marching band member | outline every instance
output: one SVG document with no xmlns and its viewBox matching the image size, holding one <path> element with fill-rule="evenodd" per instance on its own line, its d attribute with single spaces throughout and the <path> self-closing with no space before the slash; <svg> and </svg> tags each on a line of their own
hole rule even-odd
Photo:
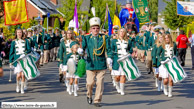
<svg viewBox="0 0 194 109">
<path fill-rule="evenodd" d="M 75 69 L 74 71 L 76 71 L 76 68 L 77 64 L 79 60 L 80 59 L 81 59 L 78 53 L 77 54 L 78 46 L 78 42 L 74 42 L 76 41 L 72 42 L 71 41 L 70 47 L 72 52 L 68 54 L 67 53 L 66 59 L 62 60 L 64 61 L 63 64 L 63 65 L 67 67 L 66 72 L 67 72 L 66 77 L 70 78 L 70 80 L 69 84 L 67 88 L 68 88 L 68 92 L 70 96 L 72 93 L 73 92 L 74 92 L 74 96 L 78 96 L 77 92 L 78 88 L 78 82 L 79 76 L 75 75 L 75 72 L 70 72 L 70 69 Z M 73 61 L 75 64 L 70 63 L 70 61 Z M 74 82 L 74 86 L 73 84 Z M 75 68 L 72 68 L 73 67 Z"/>
<path fill-rule="evenodd" d="M 152 72 L 152 60 L 151 55 L 152 47 L 155 42 L 156 36 L 154 32 L 154 28 L 156 24 L 155 22 L 154 22 L 150 24 L 150 28 L 149 26 L 148 29 L 146 33 L 146 36 L 148 40 L 147 42 L 148 44 L 148 49 L 146 55 L 147 55 L 146 60 L 147 60 L 146 65 L 148 73 L 149 74 L 153 73 Z M 156 30 L 159 32 L 159 29 Z"/>
<path fill-rule="evenodd" d="M 121 95 L 125 95 L 124 90 L 124 85 L 126 80 L 124 72 L 123 73 L 120 67 L 119 68 L 119 63 L 116 61 L 120 58 L 128 54 L 128 53 L 132 54 L 133 50 L 132 49 L 131 40 L 128 39 L 126 30 L 123 28 L 119 30 L 118 35 L 118 39 L 113 39 L 112 44 L 111 42 L 111 47 L 113 54 L 113 64 L 112 69 L 113 69 L 111 73 L 113 75 L 115 75 L 115 80 L 116 88 L 118 93 L 121 93 Z M 119 84 L 120 82 L 120 86 Z"/>
<path fill-rule="evenodd" d="M 100 28 L 100 18 L 96 17 L 94 17 L 89 20 L 90 26 L 91 34 L 88 35 L 83 37 L 82 46 L 83 49 L 78 49 L 78 53 L 80 54 L 83 53 L 83 50 L 87 50 L 86 68 L 87 72 L 86 70 L 87 79 L 86 77 L 87 84 L 86 82 L 87 92 L 87 100 L 88 104 L 92 104 L 92 98 L 93 86 L 95 82 L 95 77 L 96 79 L 96 89 L 94 101 L 94 106 L 99 107 L 101 107 L 102 93 L 103 95 L 104 85 L 104 77 L 107 67 L 105 52 L 106 50 L 108 56 L 107 61 L 109 65 L 112 61 L 111 57 L 112 55 L 110 47 L 110 39 L 107 35 L 103 35 L 99 34 Z"/>
<path fill-rule="evenodd" d="M 171 35 L 169 34 L 165 36 L 165 40 L 163 44 L 157 49 L 157 57 L 160 63 L 161 63 L 167 60 L 172 58 L 173 56 L 177 56 L 178 52 L 177 53 L 177 48 L 176 43 L 173 42 L 172 39 Z M 172 79 L 169 75 L 167 69 L 164 68 L 164 65 L 161 64 L 159 68 L 159 77 L 162 77 L 163 79 L 164 84 L 164 88 L 163 90 L 165 95 L 168 95 L 168 97 L 172 97 L 173 79 L 172 81 Z M 167 88 L 168 86 L 168 90 L 167 92 Z"/>
<path fill-rule="evenodd" d="M 54 50 L 54 53 L 52 59 L 54 62 L 56 60 L 59 48 L 60 44 L 60 39 L 62 38 L 60 33 L 59 28 L 55 28 L 55 33 L 53 38 L 52 38 Z"/>
<path fill-rule="evenodd" d="M 160 91 L 162 86 L 162 82 L 161 84 L 162 79 L 163 78 L 159 77 L 159 73 L 162 72 L 162 71 L 159 72 L 159 67 L 160 63 L 158 59 L 157 54 L 156 54 L 159 47 L 163 45 L 162 44 L 164 40 L 164 35 L 160 34 L 159 34 L 153 47 L 151 55 L 152 55 L 153 68 L 155 76 L 156 80 L 155 78 L 155 84 L 157 88 L 158 86 L 158 91 Z"/>
<path fill-rule="evenodd" d="M 133 50 L 132 57 L 135 58 L 137 54 L 137 49 L 135 44 L 136 42 L 135 43 L 136 36 L 135 31 L 132 31 L 132 33 L 131 37 L 128 38 L 131 40 Z"/>
<path fill-rule="evenodd" d="M 41 49 L 40 62 L 40 66 L 43 66 L 44 60 L 44 49 L 45 45 L 44 47 L 45 43 L 45 36 L 46 38 L 45 33 L 45 29 L 41 28 L 40 27 L 40 31 L 39 35 L 40 39 L 38 39 L 42 42 L 41 43 L 39 46 L 40 51 Z"/>
<path fill-rule="evenodd" d="M 43 60 L 44 64 L 47 64 L 49 60 L 49 52 L 50 46 L 51 38 L 49 34 L 45 34 L 47 35 L 44 35 L 43 39 L 44 43 L 44 59 Z"/>
<path fill-rule="evenodd" d="M 10 66 L 12 66 L 13 64 L 14 68 L 14 73 L 17 74 L 16 81 L 16 92 L 19 92 L 20 90 L 20 85 L 19 87 L 20 83 L 19 82 L 21 78 L 21 94 L 24 94 L 24 87 L 25 77 L 22 71 L 21 65 L 17 63 L 17 59 L 22 58 L 26 55 L 24 54 L 30 53 L 31 51 L 30 44 L 29 46 L 28 40 L 27 42 L 24 38 L 24 35 L 22 31 L 22 29 L 17 29 L 16 32 L 15 40 L 13 42 L 12 40 L 10 51 L 9 58 Z"/>
<path fill-rule="evenodd" d="M 145 62 L 145 51 L 147 48 L 146 37 L 144 33 L 144 30 L 141 30 L 140 34 L 139 32 L 139 43 L 138 41 L 139 45 L 138 43 L 139 47 L 139 54 L 138 54 L 141 62 L 143 62 L 141 63 Z"/>
<path fill-rule="evenodd" d="M 65 60 L 67 55 L 72 52 L 70 46 L 71 42 L 75 41 L 74 35 L 73 34 L 73 30 L 69 30 L 71 29 L 67 30 L 67 37 L 65 38 L 64 39 L 60 44 L 59 52 L 60 52 L 59 56 L 60 60 L 60 66 L 62 67 L 62 71 L 60 75 L 59 73 L 59 78 L 60 82 L 64 82 L 63 81 L 64 76 L 66 79 L 65 83 L 67 88 L 67 92 L 69 88 L 68 89 L 69 85 L 69 78 L 66 78 L 66 73 L 67 67 L 62 65 L 64 65 L 64 60 Z"/>
<path fill-rule="evenodd" d="M 52 62 L 53 60 L 54 51 L 53 44 L 54 33 L 52 32 L 52 28 L 49 28 L 48 36 L 50 37 L 49 48 L 49 62 Z"/>
</svg>

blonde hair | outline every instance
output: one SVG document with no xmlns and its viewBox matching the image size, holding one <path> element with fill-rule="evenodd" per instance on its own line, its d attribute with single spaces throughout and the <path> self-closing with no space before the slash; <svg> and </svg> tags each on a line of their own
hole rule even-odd
<svg viewBox="0 0 194 109">
<path fill-rule="evenodd" d="M 118 35 L 118 39 L 120 39 L 120 34 L 121 30 L 124 30 L 124 36 L 123 40 L 127 41 L 128 40 L 127 33 L 126 29 L 122 28 L 120 30 L 119 28 Z"/>
<path fill-rule="evenodd" d="M 155 42 L 156 46 L 158 47 L 162 45 L 165 40 L 165 36 L 161 34 L 159 34 Z M 161 37 L 162 35 L 162 42 L 159 41 L 159 37 Z"/>
<path fill-rule="evenodd" d="M 167 36 L 170 40 L 169 44 L 171 48 L 172 47 L 174 46 L 171 35 L 169 34 L 168 33 L 165 37 Z M 166 41 L 163 41 L 163 47 L 165 50 L 165 45 L 167 44 Z"/>
<path fill-rule="evenodd" d="M 68 31 L 71 31 L 72 34 L 71 39 L 73 41 L 75 41 L 74 33 L 73 30 L 67 30 L 64 40 L 65 44 L 67 43 L 67 35 Z"/>
</svg>

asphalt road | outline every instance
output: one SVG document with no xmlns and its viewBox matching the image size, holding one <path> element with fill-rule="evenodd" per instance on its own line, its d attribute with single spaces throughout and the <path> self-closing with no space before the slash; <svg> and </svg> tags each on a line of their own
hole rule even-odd
<svg viewBox="0 0 194 109">
<path fill-rule="evenodd" d="M 113 86 L 111 81 L 110 72 L 107 71 L 105 78 L 105 88 L 103 96 L 102 105 L 103 105 L 102 109 L 193 109 L 194 103 L 194 73 L 191 69 L 191 62 L 190 51 L 187 52 L 186 64 L 184 68 L 188 76 L 183 82 L 176 84 L 173 88 L 173 97 L 169 98 L 162 93 L 164 92 L 158 92 L 154 85 L 154 80 L 152 75 L 146 72 L 145 64 L 136 61 L 137 64 L 142 74 L 142 75 L 138 80 L 127 82 L 125 86 L 126 86 L 125 91 L 126 95 L 122 96 L 118 94 Z M 86 101 L 86 83 L 85 78 L 81 78 L 79 86 L 80 90 L 78 91 L 79 97 L 70 96 L 66 91 L 65 85 L 59 83 L 58 76 L 58 71 L 57 62 L 52 62 L 45 65 L 40 69 L 41 75 L 35 80 L 30 81 L 28 87 L 28 91 L 24 94 L 16 93 L 15 88 L 16 84 L 15 75 L 12 75 L 12 82 L 8 82 L 9 78 L 9 70 L 8 66 L 4 66 L 4 77 L 0 79 L 0 102 L 57 102 L 57 109 L 95 109 L 94 105 L 88 105 Z"/>
</svg>

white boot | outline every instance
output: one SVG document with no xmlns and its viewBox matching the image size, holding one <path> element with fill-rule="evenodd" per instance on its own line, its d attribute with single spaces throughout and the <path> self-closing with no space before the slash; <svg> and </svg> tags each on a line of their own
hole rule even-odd
<svg viewBox="0 0 194 109">
<path fill-rule="evenodd" d="M 163 91 L 164 87 L 163 80 L 161 82 L 161 91 Z"/>
<path fill-rule="evenodd" d="M 161 91 L 161 81 L 158 81 L 158 91 Z"/>
<path fill-rule="evenodd" d="M 24 94 L 24 82 L 21 82 L 21 94 Z"/>
<path fill-rule="evenodd" d="M 119 85 L 119 82 L 115 82 L 116 89 L 118 93 L 122 93 L 121 92 Z"/>
<path fill-rule="evenodd" d="M 19 93 L 20 89 L 20 82 L 18 81 L 16 81 L 16 92 Z"/>
<path fill-rule="evenodd" d="M 72 87 L 73 89 L 72 85 L 69 85 L 69 92 L 68 90 L 69 95 L 72 95 Z"/>
<path fill-rule="evenodd" d="M 27 88 L 28 82 L 29 81 L 25 80 L 24 85 L 24 90 L 27 90 L 28 86 Z"/>
<path fill-rule="evenodd" d="M 121 95 L 125 95 L 124 90 L 124 83 L 120 83 L 120 85 Z"/>
<path fill-rule="evenodd" d="M 76 84 L 74 84 L 74 96 L 77 97 L 78 96 L 77 92 L 78 88 L 78 85 Z"/>
<path fill-rule="evenodd" d="M 155 86 L 158 87 L 158 82 L 159 82 L 158 78 L 155 78 Z"/>
<path fill-rule="evenodd" d="M 169 89 L 168 97 L 172 97 L 172 91 L 173 87 L 171 86 L 168 87 Z"/>
<path fill-rule="evenodd" d="M 69 81 L 67 79 L 65 82 L 67 90 L 66 88 L 66 91 L 69 92 Z"/>
<path fill-rule="evenodd" d="M 116 76 L 112 76 L 112 81 L 114 88 L 116 86 L 116 82 L 114 78 Z"/>
<path fill-rule="evenodd" d="M 164 95 L 168 95 L 167 89 L 167 85 L 164 85 L 164 91 L 163 89 Z"/>
</svg>

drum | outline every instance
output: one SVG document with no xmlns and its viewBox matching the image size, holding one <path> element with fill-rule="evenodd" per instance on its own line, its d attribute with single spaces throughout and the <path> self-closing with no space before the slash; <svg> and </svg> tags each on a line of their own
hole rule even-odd
<svg viewBox="0 0 194 109">
<path fill-rule="evenodd" d="M 187 76 L 187 75 L 180 64 L 177 58 L 178 57 L 174 57 L 170 59 L 165 61 L 166 62 L 161 62 L 161 64 L 163 64 L 165 68 L 166 68 L 174 83 L 177 83 L 183 81 Z"/>
<path fill-rule="evenodd" d="M 32 54 L 29 54 L 27 55 L 26 56 L 22 58 L 17 60 L 18 64 L 22 65 L 21 66 L 26 79 L 29 80 L 30 80 L 34 79 L 40 75 L 39 69 L 38 71 L 36 64 L 35 63 L 34 57 L 36 57 Z"/>
<path fill-rule="evenodd" d="M 140 77 L 141 75 L 141 74 L 133 59 L 129 53 L 128 55 L 126 55 L 119 59 L 118 59 L 117 63 L 118 62 L 120 66 L 122 71 L 124 72 L 126 77 L 128 80 L 129 81 L 134 80 Z"/>
</svg>

